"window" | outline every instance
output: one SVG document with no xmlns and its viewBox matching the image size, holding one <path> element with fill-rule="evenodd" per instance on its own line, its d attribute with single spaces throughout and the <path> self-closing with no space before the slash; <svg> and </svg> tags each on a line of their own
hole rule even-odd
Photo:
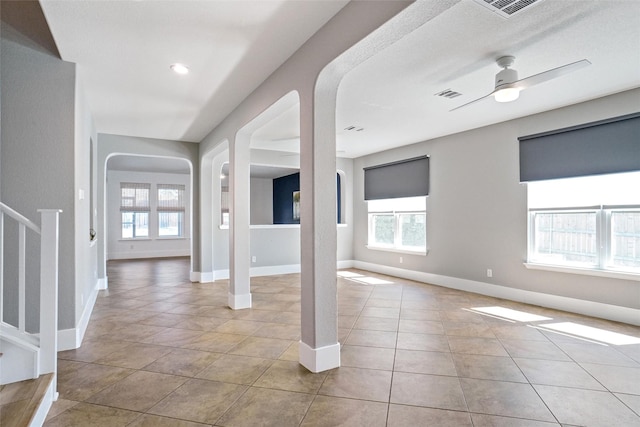
<svg viewBox="0 0 640 427">
<path fill-rule="evenodd" d="M 426 253 L 426 196 L 418 197 L 372 200 L 368 200 L 368 222 L 369 226 L 368 241 L 368 247 L 373 248 L 422 253 Z"/>
<path fill-rule="evenodd" d="M 529 262 L 543 264 L 625 272 L 640 273 L 640 194 L 637 190 L 640 186 L 640 172 L 625 173 L 532 182 L 528 183 L 529 225 Z"/>
<path fill-rule="evenodd" d="M 157 184 L 157 203 L 158 225 L 158 236 L 163 237 L 183 237 L 185 202 L 184 198 L 185 186 L 177 184 Z"/>
<path fill-rule="evenodd" d="M 121 202 L 120 206 L 121 216 L 121 235 L 123 239 L 146 238 L 149 236 L 149 214 L 150 206 L 149 202 L 150 184 L 138 183 L 121 183 Z"/>
<path fill-rule="evenodd" d="M 220 225 L 224 227 L 228 227 L 229 225 L 229 163 L 224 163 L 221 169 L 220 178 L 220 187 L 221 191 L 220 202 L 221 209 Z"/>
</svg>

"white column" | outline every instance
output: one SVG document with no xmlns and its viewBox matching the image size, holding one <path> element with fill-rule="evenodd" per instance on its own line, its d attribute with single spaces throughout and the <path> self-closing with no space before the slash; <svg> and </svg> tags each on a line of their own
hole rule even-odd
<svg viewBox="0 0 640 427">
<path fill-rule="evenodd" d="M 249 205 L 250 201 L 250 158 L 249 139 L 238 135 L 235 140 L 230 143 L 229 150 L 229 186 L 230 208 L 229 243 L 229 260 L 230 276 L 228 300 L 229 307 L 233 309 L 251 308 L 250 279 L 250 231 L 249 227 L 250 217 Z"/>
<path fill-rule="evenodd" d="M 321 99 L 316 98 L 314 106 L 311 99 L 301 97 L 301 279 L 301 339 L 299 353 L 300 363 L 312 372 L 319 372 L 335 368 L 340 366 L 340 345 L 338 341 L 337 310 L 337 289 L 336 266 L 337 261 L 336 188 L 335 129 L 335 100 L 337 85 Z"/>
</svg>

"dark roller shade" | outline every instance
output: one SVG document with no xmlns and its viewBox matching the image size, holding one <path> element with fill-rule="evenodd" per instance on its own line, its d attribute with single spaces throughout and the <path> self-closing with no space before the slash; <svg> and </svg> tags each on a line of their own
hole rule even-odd
<svg viewBox="0 0 640 427">
<path fill-rule="evenodd" d="M 429 156 L 422 156 L 405 160 L 364 168 L 364 186 L 365 200 L 371 200 L 397 198 L 405 197 L 426 196 L 429 192 Z"/>
<path fill-rule="evenodd" d="M 561 178 L 625 172 L 640 170 L 640 112 L 628 115 L 544 133 L 521 137 L 519 138 L 520 158 L 520 181 L 523 182 Z"/>
</svg>

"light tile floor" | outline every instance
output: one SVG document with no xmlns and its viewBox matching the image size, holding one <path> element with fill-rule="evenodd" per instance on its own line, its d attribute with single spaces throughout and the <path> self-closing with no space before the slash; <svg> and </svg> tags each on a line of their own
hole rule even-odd
<svg viewBox="0 0 640 427">
<path fill-rule="evenodd" d="M 355 278 L 338 277 L 339 301 L 339 335 L 342 346 L 342 367 L 314 375 L 297 363 L 300 317 L 300 279 L 298 274 L 252 278 L 253 309 L 233 311 L 226 307 L 227 281 L 199 285 L 188 282 L 188 259 L 109 262 L 108 271 L 110 289 L 99 294 L 81 349 L 59 353 L 59 399 L 50 412 L 46 426 L 292 426 L 533 426 L 640 426 L 640 344 L 615 345 L 575 338 L 529 327 L 560 322 L 570 322 L 640 338 L 640 327 L 601 320 L 350 269 Z M 531 322 L 509 321 L 468 311 L 473 308 L 496 306 L 544 316 L 552 320 Z"/>
</svg>

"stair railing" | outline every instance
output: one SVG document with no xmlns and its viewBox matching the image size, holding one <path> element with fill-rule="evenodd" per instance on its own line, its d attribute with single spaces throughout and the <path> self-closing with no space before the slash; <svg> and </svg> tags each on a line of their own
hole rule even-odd
<svg viewBox="0 0 640 427">
<path fill-rule="evenodd" d="M 26 251 L 26 234 L 28 229 L 40 236 L 40 311 L 39 352 L 36 376 L 44 374 L 57 372 L 57 335 L 58 313 L 58 261 L 59 239 L 59 214 L 63 211 L 55 209 L 44 209 L 38 210 L 41 216 L 41 227 L 36 224 L 10 207 L 0 202 L 0 332 L 13 332 L 12 336 L 17 337 L 30 335 L 26 330 L 26 270 L 27 266 Z M 17 244 L 18 260 L 18 323 L 17 327 L 4 322 L 3 304 L 4 292 L 4 224 L 7 217 L 18 222 L 18 240 Z"/>
</svg>

